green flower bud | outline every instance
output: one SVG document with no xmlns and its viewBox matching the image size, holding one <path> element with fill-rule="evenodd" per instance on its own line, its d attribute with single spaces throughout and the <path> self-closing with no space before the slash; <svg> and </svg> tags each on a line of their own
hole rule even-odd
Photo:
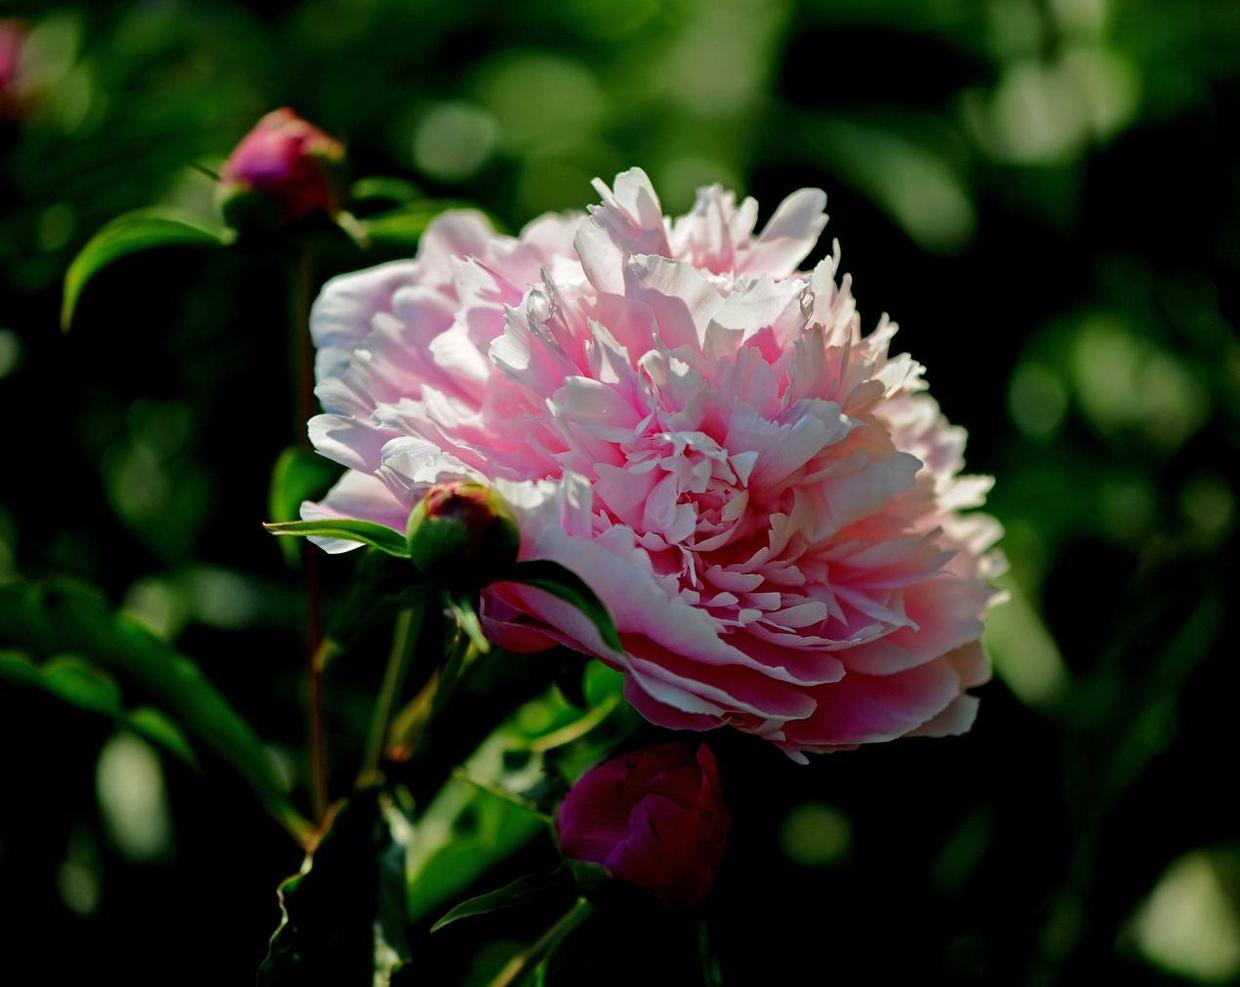
<svg viewBox="0 0 1240 987">
<path fill-rule="evenodd" d="M 409 515 L 407 535 L 412 561 L 425 576 L 454 585 L 484 585 L 516 561 L 519 545 L 519 533 L 511 509 L 493 489 L 478 483 L 468 482 L 450 482 L 433 486 Z"/>
</svg>

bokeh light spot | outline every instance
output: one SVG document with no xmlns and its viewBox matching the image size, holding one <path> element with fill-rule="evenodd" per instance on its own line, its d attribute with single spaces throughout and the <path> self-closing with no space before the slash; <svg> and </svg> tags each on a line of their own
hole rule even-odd
<svg viewBox="0 0 1240 987">
<path fill-rule="evenodd" d="M 432 107 L 425 113 L 417 127 L 413 140 L 413 157 L 415 165 L 426 174 L 443 181 L 460 181 L 477 172 L 488 160 L 497 142 L 499 129 L 494 117 L 483 109 L 466 102 L 445 102 Z"/>
<path fill-rule="evenodd" d="M 149 862 L 164 858 L 170 850 L 172 833 L 163 773 L 158 756 L 148 743 L 131 734 L 121 733 L 109 740 L 100 755 L 96 769 L 96 790 L 99 804 L 110 838 L 121 854 L 134 862 Z"/>
<path fill-rule="evenodd" d="M 1225 888 L 1216 862 L 1208 851 L 1196 850 L 1175 861 L 1162 876 L 1134 918 L 1133 931 L 1139 951 L 1150 962 L 1171 972 L 1205 983 L 1228 983 L 1240 974 L 1240 914 Z"/>
<path fill-rule="evenodd" d="M 787 814 L 780 828 L 779 841 L 782 850 L 788 859 L 801 866 L 818 868 L 831 866 L 845 858 L 850 849 L 852 841 L 851 825 L 846 814 L 834 806 L 820 802 L 808 802 L 795 807 Z"/>
</svg>

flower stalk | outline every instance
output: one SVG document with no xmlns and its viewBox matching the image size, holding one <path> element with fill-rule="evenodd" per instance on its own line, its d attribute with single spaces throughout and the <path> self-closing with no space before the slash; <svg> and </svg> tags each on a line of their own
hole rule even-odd
<svg viewBox="0 0 1240 987">
<path fill-rule="evenodd" d="M 380 764 L 395 706 L 408 672 L 420 633 L 426 609 L 426 601 L 422 596 L 415 605 L 402 609 L 395 622 L 392 645 L 379 694 L 371 720 L 365 752 L 355 787 L 362 788 L 381 779 Z"/>
<path fill-rule="evenodd" d="M 561 940 L 589 917 L 593 910 L 591 903 L 583 896 L 533 944 L 511 959 L 494 979 L 490 983 L 487 987 L 512 987 L 531 969 L 535 967 Z"/>
</svg>

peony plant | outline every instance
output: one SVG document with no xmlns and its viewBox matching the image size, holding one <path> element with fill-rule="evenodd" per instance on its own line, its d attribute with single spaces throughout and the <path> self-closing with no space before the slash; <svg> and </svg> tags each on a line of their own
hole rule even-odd
<svg viewBox="0 0 1240 987">
<path fill-rule="evenodd" d="M 91 653 L 151 679 L 168 717 L 125 720 L 182 757 L 199 743 L 236 768 L 305 852 L 305 865 L 279 888 L 283 916 L 258 975 L 261 985 L 418 983 L 420 955 L 458 923 L 522 912 L 547 916 L 546 931 L 496 968 L 491 986 L 555 982 L 555 955 L 583 924 L 643 909 L 673 923 L 700 921 L 729 854 L 728 752 L 743 743 L 758 757 L 808 757 L 907 737 L 941 737 L 969 730 L 989 668 L 978 642 L 1001 562 L 998 524 L 978 512 L 991 481 L 963 474 L 964 431 L 943 418 L 915 361 L 890 349 L 896 326 L 885 317 L 864 333 L 838 248 L 805 269 L 826 223 L 822 191 L 793 192 L 758 230 L 758 204 L 711 185 L 684 216 L 668 219 L 644 171 L 623 171 L 586 212 L 539 217 L 514 236 L 499 233 L 480 211 L 445 208 L 388 179 L 342 185 L 344 145 L 287 109 L 265 116 L 215 173 L 217 214 L 207 225 L 149 211 L 121 218 L 89 244 L 66 278 L 66 326 L 87 283 L 117 257 L 159 245 L 247 246 L 286 260 L 309 446 L 282 454 L 272 477 L 270 531 L 309 540 L 286 558 L 302 575 L 306 596 L 307 798 L 283 785 L 252 730 L 186 658 L 91 597 L 5 588 L 15 634 L 57 651 Z M 322 713 L 331 663 L 351 661 L 386 630 L 392 642 L 352 787 L 340 785 Z M 309 290 L 324 237 L 359 251 L 390 251 L 417 240 L 416 255 L 329 279 L 310 308 Z M 562 862 L 495 888 L 489 874 L 539 845 Z M 324 596 L 320 569 L 348 583 L 345 594 Z M 718 983 L 714 960 L 703 947 L 705 976 Z M 443 750 L 474 752 L 444 765 Z"/>
<path fill-rule="evenodd" d="M 303 518 L 355 517 L 397 529 L 429 484 L 454 479 L 488 482 L 511 503 L 521 535 L 521 558 L 557 561 L 586 580 L 615 618 L 624 646 L 610 649 L 589 622 L 544 591 L 499 582 L 487 594 L 482 614 L 490 637 L 518 651 L 566 645 L 625 672 L 625 699 L 662 728 L 700 730 L 727 725 L 771 741 L 793 757 L 918 734 L 945 736 L 969 729 L 978 701 L 966 692 L 990 675 L 978 642 L 1000 557 L 989 552 L 1000 532 L 992 518 L 961 512 L 982 503 L 990 479 L 962 475 L 964 433 L 943 419 L 911 357 L 888 355 L 896 326 L 885 318 L 864 336 L 847 277 L 838 284 L 839 248 L 807 273 L 797 272 L 825 225 L 823 192 L 805 189 L 787 198 L 756 234 L 757 204 L 713 187 L 702 189 L 690 214 L 668 221 L 644 172 L 623 172 L 586 216 L 544 216 L 513 237 L 497 235 L 477 212 L 447 212 L 428 228 L 416 258 L 329 281 L 311 314 L 321 414 L 308 424 L 315 449 L 349 469 L 324 501 L 303 505 Z M 350 542 L 321 542 L 328 551 L 347 550 Z"/>
</svg>

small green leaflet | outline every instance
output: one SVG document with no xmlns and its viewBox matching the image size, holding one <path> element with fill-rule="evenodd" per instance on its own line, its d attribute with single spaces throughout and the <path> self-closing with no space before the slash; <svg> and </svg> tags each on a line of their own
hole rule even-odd
<svg viewBox="0 0 1240 987">
<path fill-rule="evenodd" d="M 290 536 L 336 538 L 356 542 L 376 548 L 390 555 L 402 558 L 409 558 L 409 551 L 403 534 L 374 522 L 352 519 L 323 519 L 267 523 L 263 526 L 271 533 L 282 536 Z"/>
<path fill-rule="evenodd" d="M 521 906 L 533 901 L 547 897 L 557 891 L 567 891 L 570 896 L 575 893 L 575 887 L 566 873 L 558 871 L 550 874 L 536 874 L 523 876 L 497 890 L 468 899 L 453 908 L 432 925 L 430 932 L 434 933 L 461 919 L 492 913 L 497 911 Z"/>
</svg>

